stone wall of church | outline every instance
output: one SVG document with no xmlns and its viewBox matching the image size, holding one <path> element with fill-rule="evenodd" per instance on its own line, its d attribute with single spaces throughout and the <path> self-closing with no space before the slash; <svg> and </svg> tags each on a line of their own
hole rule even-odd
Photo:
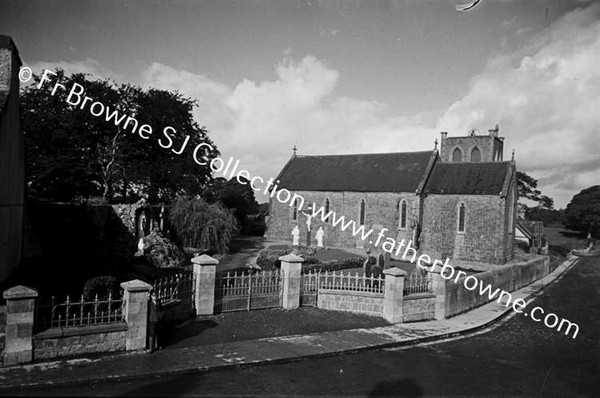
<svg viewBox="0 0 600 398">
<path fill-rule="evenodd" d="M 324 245 L 332 247 L 365 248 L 369 240 L 375 240 L 379 231 L 383 228 L 388 228 L 386 236 L 395 239 L 412 239 L 413 231 L 411 227 L 413 219 L 417 218 L 419 209 L 419 198 L 413 193 L 339 192 L 317 191 L 299 191 L 294 193 L 304 197 L 304 210 L 315 203 L 319 206 L 325 206 L 325 199 L 330 198 L 330 211 L 335 211 L 338 216 L 344 216 L 346 220 L 355 220 L 358 227 L 360 202 L 362 198 L 366 201 L 365 230 L 373 229 L 374 231 L 366 242 L 360 238 L 360 232 L 355 238 L 352 234 L 352 225 L 342 233 L 340 224 L 334 228 L 331 221 L 323 223 L 319 216 L 312 220 L 311 229 L 311 245 L 316 246 L 315 234 L 321 225 L 324 230 Z M 266 239 L 292 242 L 291 231 L 297 224 L 300 230 L 300 243 L 305 245 L 307 238 L 306 216 L 299 213 L 296 221 L 293 217 L 293 207 L 288 203 L 284 204 L 275 199 L 271 199 L 266 235 Z M 406 228 L 399 228 L 400 204 L 402 200 L 406 200 L 407 206 L 407 217 Z"/>
<path fill-rule="evenodd" d="M 514 252 L 515 232 L 516 228 L 517 212 L 516 204 L 518 200 L 518 194 L 516 186 L 516 173 L 512 175 L 513 180 L 508 190 L 507 199 L 505 202 L 505 220 L 506 230 L 505 251 L 507 254 L 507 259 L 509 260 L 513 258 Z"/>
<path fill-rule="evenodd" d="M 429 195 L 424 199 L 423 220 L 423 228 L 421 236 L 421 248 L 423 252 L 443 260 L 447 257 L 460 260 L 481 262 L 495 264 L 502 264 L 512 258 L 512 244 L 508 244 L 506 205 L 506 200 L 500 196 L 484 195 Z M 465 232 L 458 232 L 458 210 L 460 202 L 466 205 Z"/>
</svg>

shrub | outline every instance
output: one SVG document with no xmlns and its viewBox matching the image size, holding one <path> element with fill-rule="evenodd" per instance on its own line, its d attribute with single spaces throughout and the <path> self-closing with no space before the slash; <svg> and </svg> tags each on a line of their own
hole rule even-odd
<svg viewBox="0 0 600 398">
<path fill-rule="evenodd" d="M 238 223 L 232 212 L 224 207 L 219 203 L 209 204 L 200 198 L 185 198 L 179 197 L 173 204 L 169 213 L 169 222 L 176 238 L 182 246 L 209 249 L 217 253 L 224 253 L 228 251 L 228 247 L 232 237 L 239 229 Z"/>
<path fill-rule="evenodd" d="M 95 300 L 94 299 L 97 294 L 99 300 L 103 300 L 107 298 L 111 293 L 113 298 L 118 298 L 119 291 L 117 281 L 114 276 L 98 276 L 87 280 L 84 286 L 83 291 L 84 299 L 87 301 Z"/>
<path fill-rule="evenodd" d="M 311 271 L 315 270 L 316 271 L 328 272 L 354 268 L 358 268 L 362 267 L 365 260 L 365 258 L 357 257 L 350 258 L 345 258 L 337 260 L 326 261 L 305 267 L 305 270 Z"/>
<path fill-rule="evenodd" d="M 183 266 L 186 261 L 186 257 L 184 251 L 178 247 L 169 240 L 163 236 L 161 230 L 155 229 L 148 236 L 143 239 L 146 246 L 145 251 L 144 249 L 145 255 L 151 265 L 158 268 L 171 268 Z"/>
<path fill-rule="evenodd" d="M 352 268 L 361 268 L 366 258 L 362 257 L 346 257 L 338 259 L 328 260 L 323 260 L 318 257 L 323 257 L 322 248 L 299 246 L 296 251 L 304 258 L 303 267 L 304 270 L 311 270 L 334 271 Z M 255 263 L 264 270 L 268 270 L 279 269 L 281 266 L 280 257 L 293 252 L 293 248 L 281 245 L 277 245 L 261 251 Z M 373 263 L 377 260 L 371 257 Z"/>
<path fill-rule="evenodd" d="M 515 246 L 523 251 L 523 252 L 528 253 L 530 249 L 530 247 L 528 243 L 523 241 L 517 240 L 515 240 Z"/>
<path fill-rule="evenodd" d="M 283 248 L 279 249 L 265 249 L 261 251 L 255 263 L 264 270 L 269 270 L 278 269 L 282 266 L 279 257 L 284 256 L 293 252 L 293 248 Z M 321 261 L 313 255 L 318 251 L 314 248 L 300 246 L 298 249 L 300 253 L 298 254 L 304 258 L 303 264 L 317 264 Z"/>
<path fill-rule="evenodd" d="M 264 270 L 271 270 L 280 268 L 280 264 L 279 257 L 289 254 L 292 250 L 284 249 L 266 249 L 261 251 L 255 263 Z"/>
</svg>

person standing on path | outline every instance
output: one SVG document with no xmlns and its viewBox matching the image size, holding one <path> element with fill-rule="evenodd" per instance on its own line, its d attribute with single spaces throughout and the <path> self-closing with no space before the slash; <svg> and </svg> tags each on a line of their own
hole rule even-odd
<svg viewBox="0 0 600 398">
<path fill-rule="evenodd" d="M 156 292 L 153 290 L 150 294 L 148 305 L 148 349 L 152 352 L 156 350 L 161 348 L 160 343 L 160 323 L 159 310 L 160 305 L 156 296 Z"/>
</svg>

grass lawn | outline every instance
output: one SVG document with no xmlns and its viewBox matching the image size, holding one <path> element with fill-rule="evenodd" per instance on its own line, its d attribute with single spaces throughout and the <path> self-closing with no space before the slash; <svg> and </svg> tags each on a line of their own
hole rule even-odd
<svg viewBox="0 0 600 398">
<path fill-rule="evenodd" d="M 586 236 L 582 236 L 579 232 L 569 230 L 559 225 L 552 225 L 544 228 L 545 236 L 548 241 L 550 246 L 561 247 L 568 250 L 575 249 L 581 249 L 585 247 Z"/>
<path fill-rule="evenodd" d="M 360 328 L 369 328 L 390 325 L 383 318 L 379 317 L 340 311 L 329 311 L 311 307 L 302 307 L 295 310 L 285 310 L 280 308 L 260 310 L 233 312 L 194 319 L 167 331 L 165 349 L 189 347 L 212 344 L 256 339 L 268 337 L 283 336 L 298 334 L 306 334 Z"/>
</svg>

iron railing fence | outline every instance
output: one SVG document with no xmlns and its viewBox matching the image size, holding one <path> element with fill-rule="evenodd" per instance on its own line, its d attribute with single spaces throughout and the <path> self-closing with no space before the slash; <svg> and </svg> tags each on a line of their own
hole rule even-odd
<svg viewBox="0 0 600 398">
<path fill-rule="evenodd" d="M 326 271 L 319 274 L 317 285 L 317 290 L 321 289 L 345 291 L 349 291 L 374 293 L 383 295 L 385 290 L 385 279 L 383 276 L 377 277 L 373 275 L 369 276 L 359 275 L 358 273 L 350 274 L 341 270 L 330 272 Z"/>
<path fill-rule="evenodd" d="M 281 306 L 281 302 L 282 278 L 280 270 L 267 270 L 254 273 L 249 273 L 248 271 L 222 274 L 216 275 L 215 286 L 215 312 L 247 311 L 255 309 L 272 308 Z"/>
<path fill-rule="evenodd" d="M 429 273 L 423 274 L 420 272 L 413 272 L 405 277 L 403 294 L 406 296 L 407 295 L 419 293 L 429 293 L 433 292 L 432 285 L 432 281 Z"/>
<path fill-rule="evenodd" d="M 320 275 L 320 271 L 312 270 L 302 274 L 301 278 L 300 295 L 300 306 L 308 306 L 317 307 L 317 300 L 319 285 Z"/>
<path fill-rule="evenodd" d="M 343 271 L 326 272 L 316 271 L 313 270 L 302 274 L 301 283 L 300 304 L 303 306 L 317 306 L 317 300 L 319 289 L 375 293 L 383 295 L 385 291 L 385 276 L 366 276 L 358 275 L 358 273 L 350 274 Z M 432 282 L 430 274 L 422 274 L 418 272 L 413 272 L 405 278 L 403 294 L 407 295 L 419 293 L 433 293 Z"/>
<path fill-rule="evenodd" d="M 153 292 L 156 296 L 157 303 L 161 306 L 163 306 L 169 303 L 179 303 L 187 309 L 189 310 L 193 309 L 194 303 L 194 275 L 193 271 L 181 271 L 174 274 L 153 281 Z"/>
<path fill-rule="evenodd" d="M 114 299 L 111 293 L 107 298 L 100 299 L 97 294 L 93 300 L 85 300 L 83 293 L 78 300 L 72 300 L 68 295 L 63 302 L 58 300 L 52 295 L 50 302 L 45 304 L 43 303 L 36 307 L 35 325 L 35 329 L 39 331 L 51 328 L 56 328 L 74 326 L 85 326 L 123 322 L 123 302 L 121 293 L 121 298 Z"/>
</svg>

